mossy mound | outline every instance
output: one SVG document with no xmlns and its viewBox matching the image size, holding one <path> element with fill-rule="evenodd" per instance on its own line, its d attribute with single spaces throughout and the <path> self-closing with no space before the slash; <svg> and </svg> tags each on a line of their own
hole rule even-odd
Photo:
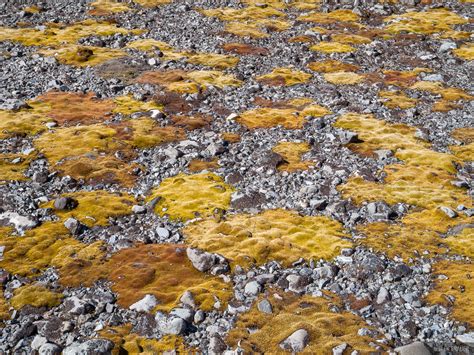
<svg viewBox="0 0 474 355">
<path fill-rule="evenodd" d="M 261 265 L 272 260 L 276 260 L 286 266 L 302 257 L 306 259 L 330 259 L 339 254 L 342 248 L 350 247 L 352 243 L 341 238 L 347 236 L 340 223 L 325 217 L 300 216 L 296 212 L 283 210 L 269 210 L 256 215 L 242 214 L 232 215 L 222 222 L 214 219 L 206 219 L 187 226 L 183 231 L 187 243 L 194 247 L 214 253 L 218 253 L 231 260 L 234 264 L 248 266 L 252 264 Z"/>
<path fill-rule="evenodd" d="M 472 281 L 472 275 L 474 272 L 473 264 L 469 262 L 463 263 L 444 260 L 435 264 L 433 272 L 434 276 L 434 287 L 425 299 L 432 304 L 441 304 L 451 310 L 452 317 L 458 321 L 465 322 L 472 327 L 474 326 L 474 284 Z"/>
<path fill-rule="evenodd" d="M 290 68 L 275 68 L 268 74 L 263 75 L 256 78 L 258 82 L 259 81 L 266 85 L 275 86 L 291 86 L 299 84 L 303 84 L 309 81 L 312 75 L 301 71 L 294 70 Z"/>
<path fill-rule="evenodd" d="M 160 198 L 155 207 L 155 212 L 160 215 L 168 215 L 171 219 L 188 220 L 198 217 L 205 217 L 213 215 L 216 211 L 229 209 L 231 196 L 234 190 L 231 186 L 225 184 L 222 178 L 212 173 L 204 173 L 191 175 L 181 174 L 166 179 L 161 182 L 160 186 L 154 189 L 151 194 L 150 199 Z"/>
<path fill-rule="evenodd" d="M 278 170 L 283 171 L 290 172 L 294 172 L 300 170 L 307 170 L 315 164 L 310 161 L 303 161 L 302 156 L 310 150 L 310 146 L 308 143 L 286 142 L 280 142 L 271 150 L 278 154 L 283 158 L 284 162 L 278 166 Z"/>
<path fill-rule="evenodd" d="M 11 305 L 18 310 L 22 308 L 27 305 L 35 307 L 46 307 L 50 308 L 59 305 L 63 296 L 62 294 L 56 293 L 49 290 L 43 286 L 30 284 L 32 285 L 26 285 L 19 288 L 15 289 L 13 297 L 10 300 Z"/>
<path fill-rule="evenodd" d="M 335 295 L 321 297 L 299 296 L 274 290 L 269 290 L 267 299 L 271 303 L 273 310 L 272 314 L 266 314 L 259 311 L 255 304 L 250 311 L 239 316 L 234 329 L 229 332 L 226 340 L 229 345 L 233 347 L 239 346 L 247 352 L 267 353 L 278 354 L 285 351 L 280 347 L 280 343 L 297 330 L 302 329 L 307 330 L 309 337 L 309 342 L 303 350 L 304 353 L 323 354 L 331 353 L 333 348 L 343 343 L 347 344 L 347 350 L 368 353 L 376 351 L 369 344 L 375 340 L 366 336 L 359 336 L 357 331 L 361 328 L 369 328 L 363 319 L 347 311 L 337 313 L 331 310 L 335 305 L 339 309 L 343 308 L 339 299 Z"/>
</svg>

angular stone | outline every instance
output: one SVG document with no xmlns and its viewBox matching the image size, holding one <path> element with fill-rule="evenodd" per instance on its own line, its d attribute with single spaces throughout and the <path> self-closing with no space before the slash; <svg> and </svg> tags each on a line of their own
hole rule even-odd
<svg viewBox="0 0 474 355">
<path fill-rule="evenodd" d="M 300 329 L 293 332 L 290 336 L 280 343 L 280 346 L 282 349 L 294 352 L 299 352 L 303 350 L 307 345 L 309 341 L 309 336 L 308 332 L 304 329 Z"/>
</svg>

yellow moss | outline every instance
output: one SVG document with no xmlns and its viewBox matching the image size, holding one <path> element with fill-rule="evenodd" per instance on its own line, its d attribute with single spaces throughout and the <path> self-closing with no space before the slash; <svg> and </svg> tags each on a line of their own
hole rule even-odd
<svg viewBox="0 0 474 355">
<path fill-rule="evenodd" d="M 283 210 L 269 210 L 256 215 L 241 214 L 230 216 L 224 221 L 219 222 L 214 219 L 206 219 L 187 226 L 183 231 L 187 242 L 192 246 L 211 252 L 221 254 L 231 260 L 233 264 L 249 266 L 251 264 L 261 265 L 271 260 L 276 260 L 286 266 L 302 257 L 306 259 L 330 259 L 339 254 L 342 248 L 350 247 L 351 243 L 340 238 L 346 236 L 340 223 L 323 216 L 314 217 L 308 216 L 300 216 L 296 212 Z"/>
<path fill-rule="evenodd" d="M 138 4 L 144 7 L 152 8 L 172 3 L 173 0 L 133 0 L 133 2 Z"/>
<path fill-rule="evenodd" d="M 348 352 L 355 350 L 362 353 L 372 353 L 376 350 L 369 345 L 375 339 L 358 335 L 358 329 L 363 328 L 370 328 L 361 318 L 347 311 L 337 313 L 331 310 L 335 306 L 343 310 L 341 300 L 334 295 L 324 295 L 324 297 L 299 296 L 289 293 L 284 293 L 280 291 L 269 290 L 267 300 L 271 303 L 273 310 L 272 314 L 264 314 L 258 310 L 256 304 L 247 312 L 239 316 L 235 328 L 230 331 L 227 337 L 228 344 L 233 347 L 239 346 L 249 353 L 259 353 L 278 354 L 285 353 L 279 344 L 297 330 L 302 328 L 309 333 L 309 342 L 302 352 L 310 354 L 330 354 L 333 348 L 346 342 Z"/>
<path fill-rule="evenodd" d="M 474 143 L 464 145 L 460 146 L 450 146 L 450 149 L 456 157 L 463 161 L 474 161 Z"/>
<path fill-rule="evenodd" d="M 278 170 L 282 171 L 293 172 L 300 170 L 306 170 L 315 165 L 310 161 L 302 161 L 302 156 L 310 150 L 310 145 L 307 143 L 283 142 L 280 142 L 272 149 L 275 153 L 279 154 L 283 159 L 284 163 L 278 166 Z"/>
<path fill-rule="evenodd" d="M 472 263 L 463 263 L 444 260 L 436 263 L 433 272 L 435 275 L 435 285 L 433 289 L 428 295 L 426 299 L 429 303 L 441 304 L 450 309 L 453 318 L 459 321 L 468 323 L 471 327 L 474 326 L 474 284 L 472 281 L 472 276 L 474 273 L 474 268 Z M 440 274 L 448 277 L 448 279 L 436 277 Z M 450 296 L 454 298 L 453 302 L 446 296 Z"/>
<path fill-rule="evenodd" d="M 274 127 L 280 125 L 287 129 L 301 129 L 306 121 L 305 116 L 321 117 L 331 113 L 329 110 L 312 102 L 312 100 L 303 98 L 304 102 L 300 99 L 296 101 L 292 100 L 284 104 L 284 108 L 260 108 L 243 112 L 236 120 L 237 122 L 244 125 L 250 129 Z"/>
<path fill-rule="evenodd" d="M 6 320 L 8 320 L 10 317 L 9 307 L 4 297 L 3 290 L 3 288 L 0 288 L 0 322 Z"/>
<path fill-rule="evenodd" d="M 470 226 L 472 227 L 467 227 L 463 229 L 461 233 L 457 234 L 458 235 L 451 236 L 445 239 L 444 242 L 450 249 L 451 253 L 465 256 L 470 258 L 474 258 L 474 227 Z"/>
<path fill-rule="evenodd" d="M 136 100 L 130 95 L 123 96 L 114 98 L 114 102 L 116 106 L 113 110 L 114 113 L 119 113 L 125 115 L 131 115 L 132 113 L 145 111 L 156 110 L 163 110 L 163 105 L 159 105 L 152 101 L 146 102 Z"/>
<path fill-rule="evenodd" d="M 310 50 L 325 53 L 346 53 L 355 51 L 356 49 L 350 45 L 337 42 L 320 42 L 316 44 L 311 46 L 310 45 Z"/>
<path fill-rule="evenodd" d="M 43 55 L 55 57 L 58 61 L 64 64 L 72 65 L 81 67 L 98 65 L 110 60 L 123 57 L 127 55 L 124 51 L 117 49 L 113 49 L 105 47 L 98 47 L 74 45 L 70 45 L 56 49 L 48 49 L 40 50 L 39 53 Z"/>
<path fill-rule="evenodd" d="M 328 59 L 330 60 L 326 60 L 315 62 L 311 62 L 308 64 L 308 68 L 314 71 L 319 72 L 325 73 L 344 72 L 353 72 L 358 70 L 360 68 L 356 65 L 354 65 L 335 60 Z"/>
<path fill-rule="evenodd" d="M 440 100 L 435 102 L 432 107 L 432 111 L 437 112 L 447 112 L 456 109 L 462 108 L 462 105 L 442 99 Z"/>
<path fill-rule="evenodd" d="M 9 181 L 22 181 L 27 179 L 24 173 L 35 156 L 34 154 L 27 155 L 9 154 L 5 153 L 5 154 L 0 153 L 0 182 Z M 14 164 L 15 159 L 20 159 L 20 161 Z"/>
<path fill-rule="evenodd" d="M 73 157 L 95 152 L 108 152 L 119 149 L 123 146 L 119 142 L 115 142 L 112 138 L 116 135 L 116 130 L 100 124 L 72 127 L 64 127 L 45 133 L 34 141 L 34 145 L 44 154 L 51 164 L 55 164 L 65 158 L 69 157 Z"/>
<path fill-rule="evenodd" d="M 171 335 L 167 335 L 159 339 L 151 339 L 140 336 L 132 332 L 132 327 L 129 323 L 122 326 L 108 327 L 100 331 L 99 332 L 99 336 L 112 341 L 115 346 L 111 353 L 114 355 L 118 355 L 123 353 L 132 354 L 157 354 L 170 351 L 174 351 L 181 353 L 192 352 L 185 345 L 182 337 Z"/>
<path fill-rule="evenodd" d="M 422 255 L 427 250 L 431 256 L 447 253 L 447 249 L 444 245 L 447 241 L 440 236 L 445 233 L 451 228 L 462 222 L 448 217 L 441 211 L 435 209 L 410 213 L 401 219 L 400 222 L 392 223 L 379 222 L 371 223 L 359 227 L 356 229 L 367 237 L 360 242 L 366 246 L 385 253 L 392 258 L 396 256 L 406 260 L 413 257 Z"/>
<path fill-rule="evenodd" d="M 343 33 L 339 33 L 331 36 L 332 41 L 339 43 L 352 45 L 367 44 L 373 42 L 370 38 L 359 35 L 349 34 Z"/>
<path fill-rule="evenodd" d="M 14 294 L 10 301 L 11 305 L 16 309 L 20 309 L 27 305 L 35 307 L 48 307 L 48 308 L 56 306 L 60 304 L 63 295 L 58 293 L 52 292 L 43 286 L 30 284 L 23 286 L 14 290 Z"/>
<path fill-rule="evenodd" d="M 165 179 L 161 183 L 159 187 L 153 190 L 149 199 L 160 198 L 155 208 L 156 213 L 162 215 L 168 215 L 173 219 L 189 220 L 198 217 L 196 216 L 204 217 L 212 215 L 217 210 L 225 210 L 229 208 L 231 195 L 235 189 L 224 183 L 223 179 L 216 175 L 211 173 L 205 173 L 190 175 L 180 173 L 179 175 Z"/>
<path fill-rule="evenodd" d="M 265 84 L 277 86 L 290 86 L 294 85 L 301 84 L 308 82 L 312 75 L 301 71 L 294 70 L 290 68 L 274 68 L 272 72 L 261 76 L 257 77 L 257 80 Z"/>
<path fill-rule="evenodd" d="M 312 22 L 324 24 L 330 24 L 340 22 L 355 22 L 359 21 L 360 17 L 355 13 L 350 10 L 339 9 L 328 13 L 313 12 L 299 16 L 296 20 L 307 22 Z"/>
<path fill-rule="evenodd" d="M 338 187 L 344 198 L 349 198 L 359 205 L 365 202 L 383 200 L 389 204 L 402 203 L 417 206 L 420 210 L 409 213 L 398 223 L 371 223 L 358 229 L 368 237 L 362 243 L 393 256 L 410 257 L 416 249 L 418 253 L 427 250 L 433 253 L 444 252 L 443 241 L 439 236 L 456 225 L 469 222 L 469 218 L 462 214 L 455 218 L 449 218 L 438 208 L 445 206 L 455 210 L 458 205 L 472 206 L 472 201 L 466 193 L 466 190 L 452 185 L 451 181 L 455 179 L 456 169 L 452 163 L 459 160 L 453 155 L 430 150 L 428 143 L 415 138 L 415 128 L 400 124 L 390 124 L 367 115 L 347 114 L 340 117 L 334 125 L 337 127 L 356 131 L 362 142 L 349 145 L 350 149 L 368 156 L 378 149 L 387 149 L 395 151 L 395 156 L 403 163 L 387 165 L 384 169 L 384 183 L 366 181 L 360 177 L 351 177 L 345 184 Z"/>
<path fill-rule="evenodd" d="M 229 74 L 225 74 L 219 71 L 208 71 L 202 70 L 200 71 L 192 71 L 187 74 L 188 78 L 192 80 L 204 88 L 204 89 L 208 86 L 214 86 L 219 88 L 232 87 L 239 87 L 242 83 L 241 81 L 236 79 L 233 75 Z"/>
<path fill-rule="evenodd" d="M 286 17 L 285 13 L 273 7 L 265 7 L 250 6 L 239 9 L 237 8 L 228 8 L 206 9 L 200 9 L 199 11 L 204 15 L 210 17 L 216 17 L 223 21 L 239 21 L 254 20 L 265 19 L 273 17 Z"/>
<path fill-rule="evenodd" d="M 453 53 L 458 57 L 469 61 L 474 60 L 474 44 L 472 43 L 467 43 L 458 48 L 453 50 Z"/>
<path fill-rule="evenodd" d="M 47 117 L 47 114 L 51 109 L 50 105 L 33 100 L 27 102 L 28 106 L 17 111 L 0 110 L 0 139 L 3 139 L 19 135 L 34 135 L 40 133 L 46 129 L 45 123 L 53 120 Z"/>
<path fill-rule="evenodd" d="M 324 76 L 325 80 L 329 82 L 330 83 L 337 85 L 352 85 L 360 83 L 365 79 L 364 75 L 359 74 L 351 72 L 331 72 L 329 73 L 325 73 Z"/>
<path fill-rule="evenodd" d="M 131 213 L 131 207 L 135 201 L 132 196 L 125 194 L 116 194 L 101 190 L 94 191 L 83 191 L 66 194 L 62 197 L 70 197 L 78 200 L 78 206 L 72 210 L 55 210 L 55 214 L 63 221 L 69 218 L 74 218 L 78 220 L 89 227 L 96 226 L 104 226 L 108 225 L 108 219 L 125 215 Z M 54 201 L 50 201 L 42 207 L 49 208 L 53 207 Z"/>
<path fill-rule="evenodd" d="M 450 31 L 454 25 L 464 24 L 469 21 L 455 13 L 443 8 L 439 8 L 437 9 L 431 9 L 421 12 L 411 11 L 406 13 L 394 15 L 385 18 L 384 22 L 390 22 L 385 28 L 386 31 L 390 33 L 399 33 L 404 32 L 428 35 L 443 32 Z"/>
<path fill-rule="evenodd" d="M 69 236 L 68 230 L 60 223 L 46 222 L 40 226 L 26 232 L 24 237 L 13 236 L 8 233 L 0 233 L 0 238 L 1 242 L 5 247 L 3 258 L 0 262 L 0 266 L 12 274 L 17 274 L 23 276 L 35 276 L 48 267 L 54 266 L 60 268 L 73 263 L 80 262 L 90 261 L 97 257 L 101 254 L 102 247 L 102 243 L 98 242 L 88 245 L 84 244 Z"/>
<path fill-rule="evenodd" d="M 108 36 L 116 34 L 139 34 L 145 32 L 142 30 L 130 30 L 121 28 L 116 25 L 105 22 L 99 22 L 90 19 L 67 26 L 67 25 L 50 24 L 45 30 L 39 30 L 31 28 L 0 28 L 0 41 L 9 40 L 19 42 L 27 46 L 33 46 L 56 47 L 63 44 L 76 44 L 78 40 L 92 35 L 101 36 Z"/>
<path fill-rule="evenodd" d="M 380 91 L 379 96 L 382 100 L 383 104 L 389 108 L 393 109 L 397 108 L 404 109 L 412 108 L 416 106 L 417 100 L 409 97 L 401 91 Z"/>
<path fill-rule="evenodd" d="M 104 16 L 129 11 L 132 9 L 128 5 L 124 3 L 111 0 L 97 0 L 89 4 L 91 5 L 91 10 L 89 10 L 89 14 L 95 16 Z"/>
<path fill-rule="evenodd" d="M 451 134 L 453 138 L 466 144 L 473 143 L 474 141 L 474 127 L 466 127 L 464 128 L 460 128 L 453 130 Z"/>
<path fill-rule="evenodd" d="M 234 67 L 238 64 L 239 58 L 232 56 L 225 55 L 213 53 L 197 53 L 195 54 L 188 54 L 188 62 L 190 63 L 213 67 L 221 69 L 226 69 Z"/>
<path fill-rule="evenodd" d="M 418 81 L 409 88 L 415 90 L 427 91 L 434 94 L 441 95 L 444 100 L 451 101 L 466 100 L 470 100 L 474 99 L 474 97 L 468 94 L 461 89 L 457 88 L 450 88 L 452 87 L 445 88 L 441 82 Z"/>
</svg>

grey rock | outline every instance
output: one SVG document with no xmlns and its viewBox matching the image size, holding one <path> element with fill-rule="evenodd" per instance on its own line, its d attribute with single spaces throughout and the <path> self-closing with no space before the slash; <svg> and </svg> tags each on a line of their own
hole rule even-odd
<svg viewBox="0 0 474 355">
<path fill-rule="evenodd" d="M 251 281 L 247 283 L 244 288 L 244 292 L 245 294 L 250 296 L 254 296 L 261 292 L 262 288 L 260 284 L 256 281 Z"/>
<path fill-rule="evenodd" d="M 381 287 L 377 295 L 376 302 L 378 304 L 382 304 L 390 300 L 390 296 L 391 297 L 389 292 L 385 287 Z"/>
<path fill-rule="evenodd" d="M 293 332 L 290 336 L 280 343 L 280 346 L 282 349 L 294 352 L 301 352 L 307 345 L 309 341 L 309 333 L 304 329 L 300 329 Z"/>
<path fill-rule="evenodd" d="M 273 312 L 273 309 L 271 303 L 266 299 L 264 299 L 260 301 L 257 306 L 259 311 L 263 313 L 270 314 L 274 313 Z"/>
<path fill-rule="evenodd" d="M 458 216 L 458 215 L 455 211 L 450 208 L 445 206 L 442 206 L 438 208 L 443 212 L 450 218 L 454 218 Z"/>
<path fill-rule="evenodd" d="M 75 199 L 70 197 L 58 197 L 54 202 L 54 208 L 57 210 L 71 210 L 77 207 L 79 202 Z"/>
<path fill-rule="evenodd" d="M 222 354 L 226 349 L 227 351 L 227 347 L 226 345 L 222 339 L 218 334 L 214 334 L 210 339 L 209 344 L 209 354 Z"/>
<path fill-rule="evenodd" d="M 348 346 L 347 343 L 343 343 L 333 348 L 332 351 L 333 355 L 343 355 L 343 354 L 347 347 Z"/>
<path fill-rule="evenodd" d="M 204 311 L 200 310 L 198 310 L 194 315 L 194 323 L 199 324 L 203 322 L 205 320 L 206 316 Z"/>
<path fill-rule="evenodd" d="M 193 308 L 196 306 L 194 297 L 192 293 L 193 292 L 187 291 L 186 290 L 180 298 L 180 302 L 183 304 Z"/>
<path fill-rule="evenodd" d="M 178 317 L 186 321 L 187 322 L 192 322 L 192 321 L 194 318 L 194 311 L 190 309 L 186 308 L 176 308 L 172 310 L 171 309 L 170 315 Z"/>
<path fill-rule="evenodd" d="M 438 49 L 439 52 L 446 52 L 450 50 L 458 48 L 455 42 L 445 41 L 447 42 L 443 42 Z"/>
<path fill-rule="evenodd" d="M 386 160 L 391 157 L 393 156 L 393 152 L 390 150 L 386 149 L 382 149 L 380 150 L 375 150 L 374 152 L 377 156 L 379 160 Z"/>
<path fill-rule="evenodd" d="M 80 234 L 82 232 L 83 228 L 82 224 L 76 219 L 71 217 L 64 222 L 64 226 L 69 230 L 71 234 L 76 235 Z"/>
<path fill-rule="evenodd" d="M 39 348 L 38 353 L 41 355 L 60 355 L 62 351 L 62 348 L 59 346 L 55 344 L 49 343 L 45 343 Z"/>
<path fill-rule="evenodd" d="M 156 233 L 160 239 L 165 239 L 169 238 L 170 234 L 169 230 L 165 228 L 161 227 L 158 227 L 155 229 Z"/>
<path fill-rule="evenodd" d="M 216 275 L 225 273 L 230 269 L 229 265 L 226 259 L 222 255 L 208 253 L 200 250 L 199 249 L 187 248 L 186 251 L 188 257 L 191 262 L 196 269 L 202 272 L 206 272 L 208 271 L 212 274 Z"/>
<path fill-rule="evenodd" d="M 306 287 L 310 282 L 310 279 L 308 278 L 309 277 L 292 274 L 291 274 L 286 277 L 286 279 L 288 282 L 288 288 L 289 290 L 297 293 L 303 293 Z"/>
<path fill-rule="evenodd" d="M 33 339 L 31 343 L 31 347 L 33 350 L 37 350 L 43 345 L 47 343 L 47 339 L 44 337 L 40 335 L 36 335 Z"/>
<path fill-rule="evenodd" d="M 142 214 L 146 213 L 147 209 L 146 206 L 138 205 L 134 205 L 132 208 L 132 212 L 136 214 Z"/>
<path fill-rule="evenodd" d="M 431 355 L 431 351 L 421 342 L 417 341 L 407 345 L 395 348 L 395 352 L 401 355 Z"/>
<path fill-rule="evenodd" d="M 76 342 L 67 347 L 63 351 L 63 355 L 86 355 L 94 353 L 95 354 L 110 354 L 112 349 L 114 348 L 114 343 L 108 340 L 104 339 L 91 339 L 81 343 Z"/>
</svg>

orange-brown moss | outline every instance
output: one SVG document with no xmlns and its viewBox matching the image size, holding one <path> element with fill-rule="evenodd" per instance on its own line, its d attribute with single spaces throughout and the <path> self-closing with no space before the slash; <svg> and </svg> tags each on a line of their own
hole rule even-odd
<svg viewBox="0 0 474 355">
<path fill-rule="evenodd" d="M 324 79 L 330 83 L 337 85 L 352 85 L 357 84 L 363 82 L 365 78 L 364 75 L 359 74 L 351 72 L 330 72 L 324 74 Z"/>
<path fill-rule="evenodd" d="M 188 168 L 189 171 L 192 172 L 211 171 L 216 169 L 219 168 L 219 164 L 217 158 L 213 159 L 209 161 L 205 160 L 194 159 L 189 163 Z"/>
<path fill-rule="evenodd" d="M 257 77 L 257 80 L 267 85 L 276 86 L 291 86 L 306 83 L 310 79 L 312 75 L 301 71 L 297 71 L 290 68 L 275 68 L 271 73 L 267 74 Z"/>
</svg>

